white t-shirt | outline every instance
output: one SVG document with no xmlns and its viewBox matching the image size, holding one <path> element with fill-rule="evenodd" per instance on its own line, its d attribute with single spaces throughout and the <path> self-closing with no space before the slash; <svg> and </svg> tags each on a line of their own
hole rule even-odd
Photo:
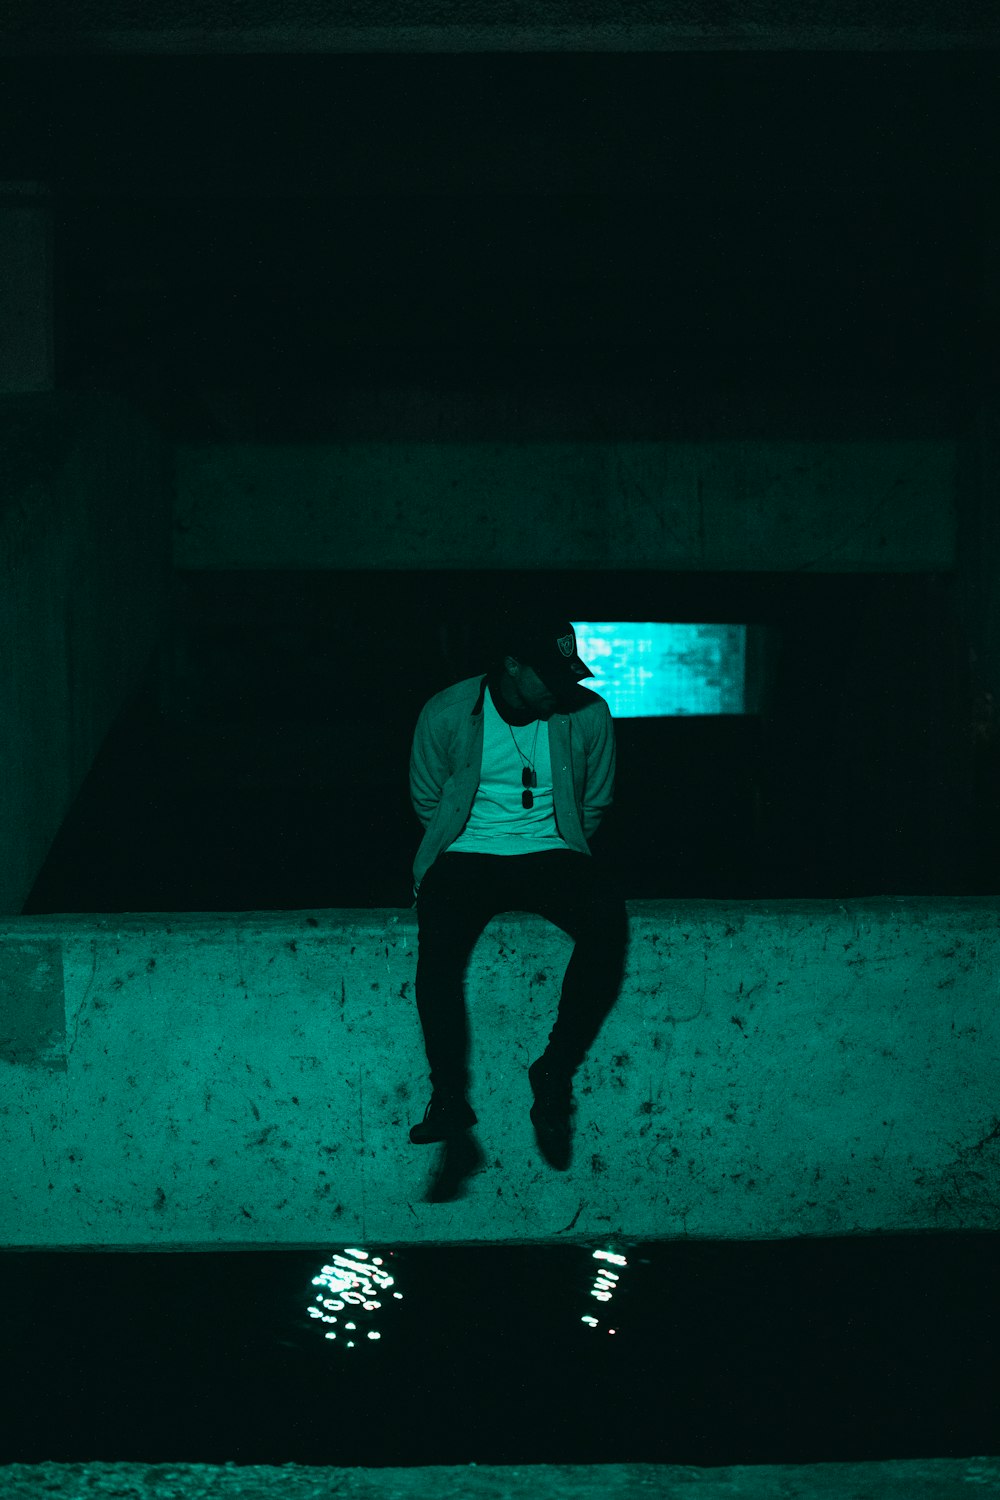
<svg viewBox="0 0 1000 1500">
<path fill-rule="evenodd" d="M 503 854 L 518 854 L 570 847 L 558 832 L 555 822 L 548 723 L 541 719 L 523 726 L 510 725 L 500 716 L 488 687 L 483 701 L 484 733 L 480 781 L 465 828 L 445 852 Z M 533 765 L 538 783 L 532 788 L 533 806 L 526 810 L 522 804 L 522 770 Z"/>
</svg>

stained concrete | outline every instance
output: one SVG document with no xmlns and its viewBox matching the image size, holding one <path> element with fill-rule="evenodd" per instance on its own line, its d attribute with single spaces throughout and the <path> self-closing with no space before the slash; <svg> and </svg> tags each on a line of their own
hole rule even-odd
<svg viewBox="0 0 1000 1500">
<path fill-rule="evenodd" d="M 317 1500 L 335 1496 L 363 1500 L 418 1500 L 425 1496 L 466 1500 L 603 1500 L 640 1494 L 652 1500 L 867 1500 L 953 1500 L 960 1492 L 987 1496 L 1000 1494 L 1000 1457 L 896 1460 L 863 1463 L 706 1467 L 644 1464 L 484 1466 L 396 1468 L 324 1468 L 287 1464 L 275 1466 L 103 1463 L 16 1465 L 0 1467 L 0 1489 L 7 1500 L 81 1500 L 85 1496 L 141 1500 Z"/>
<path fill-rule="evenodd" d="M 173 561 L 178 568 L 368 568 L 412 568 L 415 555 L 424 569 L 471 568 L 515 569 L 523 565 L 523 521 L 531 514 L 533 552 L 552 567 L 770 572 L 812 569 L 821 557 L 828 572 L 947 571 L 955 567 L 957 441 L 939 437 L 844 441 L 474 442 L 352 442 L 179 444 Z"/>
<path fill-rule="evenodd" d="M 551 1027 L 571 939 L 540 918 L 512 912 L 493 920 L 475 948 L 468 971 L 474 1101 L 481 1158 L 448 1201 L 430 1201 L 440 1148 L 415 1148 L 406 1136 L 428 1099 L 426 1064 L 414 999 L 417 930 L 415 910 L 25 917 L 0 923 L 0 997 L 18 1019 L 0 1060 L 0 1246 L 28 1248 L 227 1248 L 324 1244 L 330 1237 L 403 1244 L 699 1237 L 746 1239 L 997 1228 L 1000 1223 L 1000 1128 L 995 1085 L 1000 1065 L 1000 898 L 881 898 L 834 901 L 630 901 L 630 944 L 621 996 L 575 1082 L 579 1109 L 570 1170 L 557 1173 L 539 1156 L 529 1117 L 527 1070 Z M 53 1030 L 54 994 L 61 996 L 62 1023 Z"/>
<path fill-rule="evenodd" d="M 373 6 L 366 0 L 342 0 L 333 12 L 318 0 L 286 0 L 279 14 L 270 0 L 191 0 L 135 8 L 121 0 L 50 0 L 40 13 L 34 0 L 11 0 L 2 44 L 4 51 L 189 53 L 443 51 L 642 51 L 824 49 L 851 50 L 968 48 L 996 44 L 1000 31 L 989 13 L 932 0 L 900 6 L 883 4 L 845 8 L 835 0 L 811 0 L 792 9 L 781 0 L 745 0 L 737 7 L 687 0 L 680 6 L 665 6 L 657 0 L 631 0 L 626 8 L 601 0 L 582 5 L 564 0 L 538 0 L 500 12 L 486 0 L 440 0 Z"/>
</svg>

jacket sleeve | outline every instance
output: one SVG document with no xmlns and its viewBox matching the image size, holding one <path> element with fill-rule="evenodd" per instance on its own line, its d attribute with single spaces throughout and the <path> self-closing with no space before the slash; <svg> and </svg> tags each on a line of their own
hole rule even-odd
<svg viewBox="0 0 1000 1500">
<path fill-rule="evenodd" d="M 588 841 L 595 833 L 605 813 L 613 804 L 616 764 L 616 746 L 613 720 L 608 705 L 602 702 L 602 710 L 593 738 L 587 746 L 587 778 L 582 809 L 583 834 Z"/>
<path fill-rule="evenodd" d="M 451 773 L 448 755 L 442 740 L 440 719 L 427 713 L 429 705 L 425 705 L 419 716 L 412 741 L 409 771 L 410 798 L 416 814 L 422 825 L 427 828 L 439 803 L 443 788 Z"/>
</svg>

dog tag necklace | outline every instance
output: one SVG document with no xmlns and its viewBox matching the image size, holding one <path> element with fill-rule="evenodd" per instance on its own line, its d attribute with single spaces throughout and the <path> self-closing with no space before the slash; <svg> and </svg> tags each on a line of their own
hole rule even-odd
<svg viewBox="0 0 1000 1500">
<path fill-rule="evenodd" d="M 535 751 L 540 720 L 536 720 L 536 725 L 530 762 L 524 755 L 513 733 L 513 728 L 508 722 L 508 727 L 521 760 L 526 762 L 522 771 L 522 807 L 527 810 L 533 807 L 533 795 L 531 789 L 537 786 L 537 777 L 534 767 Z"/>
</svg>

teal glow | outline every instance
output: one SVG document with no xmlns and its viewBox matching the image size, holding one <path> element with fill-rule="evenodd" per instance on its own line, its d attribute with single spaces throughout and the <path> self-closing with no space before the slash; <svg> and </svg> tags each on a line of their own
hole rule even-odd
<svg viewBox="0 0 1000 1500">
<path fill-rule="evenodd" d="M 573 622 L 580 656 L 595 675 L 581 684 L 607 700 L 614 718 L 736 714 L 746 713 L 746 625 L 650 622 Z"/>
</svg>

